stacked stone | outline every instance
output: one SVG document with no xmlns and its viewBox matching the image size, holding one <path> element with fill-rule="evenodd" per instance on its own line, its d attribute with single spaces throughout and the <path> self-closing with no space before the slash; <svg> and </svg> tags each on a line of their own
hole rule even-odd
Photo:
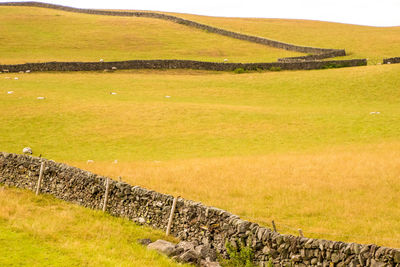
<svg viewBox="0 0 400 267">
<path fill-rule="evenodd" d="M 143 239 L 138 242 L 145 245 L 150 249 L 155 250 L 168 256 L 179 262 L 185 263 L 189 263 L 203 267 L 218 267 L 220 266 L 218 262 L 216 262 L 217 256 L 214 250 L 207 246 L 203 245 L 193 242 L 181 241 L 180 243 L 176 244 L 163 240 L 159 240 L 152 242 L 148 239 Z"/>
<path fill-rule="evenodd" d="M 111 62 L 56 62 L 34 63 L 30 63 L 10 65 L 0 65 L 0 71 L 5 70 L 8 72 L 20 72 L 67 71 L 99 71 L 121 69 L 191 69 L 202 70 L 225 71 L 232 71 L 239 68 L 246 70 L 270 70 L 276 68 L 283 70 L 303 70 L 320 69 L 334 65 L 338 67 L 346 67 L 367 65 L 367 59 L 353 59 L 349 60 L 341 60 L 319 61 L 309 60 L 301 61 L 297 60 L 266 63 L 233 63 L 209 62 L 186 60 L 135 60 Z"/>
<path fill-rule="evenodd" d="M 234 248 L 244 244 L 251 246 L 255 253 L 255 261 L 263 266 L 272 261 L 277 266 L 291 266 L 286 264 L 291 264 L 295 266 L 366 266 L 400 266 L 400 250 L 372 245 L 363 245 L 283 235 L 248 221 L 242 220 L 237 216 L 223 210 L 180 198 L 177 202 L 172 225 L 171 233 L 184 241 L 189 241 L 197 246 L 204 246 L 223 256 L 227 256 L 225 245 L 228 241 Z M 45 163 L 41 188 L 41 192 L 47 193 L 61 199 L 94 209 L 103 209 L 103 204 L 107 178 L 73 167 L 36 157 L 6 153 L 0 153 L 0 183 L 5 185 L 34 190 L 38 179 L 41 162 Z M 113 215 L 126 217 L 138 223 L 148 225 L 165 231 L 173 200 L 171 196 L 113 180 L 109 183 L 109 195 L 107 210 Z"/>
<path fill-rule="evenodd" d="M 392 57 L 394 58 L 389 58 L 383 59 L 383 64 L 393 64 L 400 63 L 400 57 Z"/>
</svg>

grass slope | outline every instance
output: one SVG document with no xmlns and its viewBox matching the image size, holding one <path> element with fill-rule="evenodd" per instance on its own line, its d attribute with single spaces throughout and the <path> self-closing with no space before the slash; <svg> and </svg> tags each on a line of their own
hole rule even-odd
<svg viewBox="0 0 400 267">
<path fill-rule="evenodd" d="M 399 218 L 400 189 L 398 185 L 400 140 L 400 92 L 399 64 L 340 69 L 238 74 L 196 71 L 121 71 L 114 73 L 56 73 L 0 74 L 0 125 L 0 150 L 19 153 L 24 146 L 31 146 L 36 154 L 114 177 L 122 176 L 125 181 L 224 208 L 245 218 L 268 225 L 273 218 L 282 233 L 294 233 L 301 227 L 305 236 L 400 247 Z M 122 18 L 82 15 L 43 9 L 0 7 L 0 38 L 11 41 L 0 48 L 1 62 L 14 62 L 58 60 L 112 60 L 138 58 L 179 58 L 204 60 L 265 61 L 270 57 L 286 56 L 275 50 L 161 21 L 141 18 Z M 368 57 L 374 64 L 384 57 L 398 56 L 399 27 L 380 28 L 311 21 L 213 18 L 187 15 L 195 21 L 297 44 L 333 48 L 346 48 L 351 57 Z M 36 253 L 41 258 L 60 253 L 51 242 L 38 245 L 44 253 Z M 1 226 L 8 239 L 29 239 L 25 229 L 21 235 L 10 229 L 8 224 Z M 80 259 L 72 254 L 61 252 L 72 261 Z M 28 249 L 37 250 L 32 244 L 27 241 Z M 45 96 L 46 100 L 37 100 L 37 96 Z M 91 158 L 95 164 L 85 164 Z M 111 164 L 116 158 L 119 164 Z"/>
<path fill-rule="evenodd" d="M 318 21 L 287 19 L 270 19 L 248 18 L 229 18 L 213 17 L 184 14 L 176 14 L 177 16 L 213 26 L 219 27 L 230 30 L 263 37 L 299 45 L 329 48 L 345 49 L 348 55 L 346 58 L 369 58 L 369 64 L 381 63 L 383 58 L 400 56 L 400 26 L 396 27 L 375 27 Z"/>
<path fill-rule="evenodd" d="M 149 251 L 144 247 L 136 243 L 136 238 L 150 238 L 154 239 L 165 238 L 164 234 L 146 227 L 137 226 L 133 223 L 121 218 L 115 218 L 98 211 L 94 211 L 64 202 L 47 195 L 36 196 L 30 191 L 0 187 L 0 243 L 2 250 L 0 261 L 0 266 L 185 266 L 175 263 L 169 259 L 153 251 Z"/>
<path fill-rule="evenodd" d="M 398 219 L 399 188 L 395 186 L 398 175 L 398 158 L 400 118 L 399 97 L 399 77 L 400 65 L 325 70 L 237 74 L 194 71 L 124 71 L 113 73 L 40 73 L 19 75 L 19 80 L 7 79 L 8 74 L 0 75 L 2 86 L 0 102 L 4 108 L 0 118 L 0 147 L 5 151 L 19 153 L 24 146 L 31 146 L 37 154 L 115 177 L 122 176 L 124 180 L 164 192 L 176 194 L 223 208 L 266 225 L 275 217 L 283 232 L 292 232 L 299 227 L 309 236 L 399 246 Z M 95 165 L 86 165 L 87 159 L 95 160 Z M 37 100 L 36 96 L 45 96 L 46 100 Z M 376 110 L 381 114 L 369 114 Z M 111 164 L 116 158 L 119 164 Z"/>
<path fill-rule="evenodd" d="M 157 19 L 145 18 L 101 16 L 73 13 L 42 8 L 26 7 L 0 7 L 0 39 L 3 43 L 0 49 L 0 64 L 9 64 L 31 62 L 62 61 L 98 61 L 102 58 L 106 61 L 128 60 L 135 59 L 184 59 L 222 62 L 226 57 L 231 62 L 271 62 L 281 57 L 301 55 L 300 53 L 292 52 L 243 41 L 210 33 L 174 23 Z"/>
</svg>

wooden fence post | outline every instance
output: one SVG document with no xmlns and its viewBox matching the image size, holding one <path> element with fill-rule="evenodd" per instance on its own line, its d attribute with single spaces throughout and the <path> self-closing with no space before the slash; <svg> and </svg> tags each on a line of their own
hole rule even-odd
<svg viewBox="0 0 400 267">
<path fill-rule="evenodd" d="M 276 226 L 274 220 L 272 220 L 273 231 L 276 232 L 277 232 Z"/>
<path fill-rule="evenodd" d="M 37 183 L 36 191 L 36 195 L 38 195 L 40 191 L 40 187 L 41 185 L 42 179 L 44 168 L 44 163 L 42 160 L 39 174 L 39 177 Z"/>
<path fill-rule="evenodd" d="M 173 202 L 169 218 L 167 228 L 166 233 L 167 237 L 170 233 L 171 228 L 174 214 L 176 206 L 176 203 L 179 196 L 173 199 Z"/>
<path fill-rule="evenodd" d="M 110 179 L 106 178 L 106 185 L 104 199 L 103 205 L 103 209 L 102 209 L 104 213 L 106 211 L 108 198 L 109 186 L 109 180 Z"/>
<path fill-rule="evenodd" d="M 299 233 L 301 237 L 304 237 L 303 233 L 301 229 L 298 229 Z"/>
</svg>

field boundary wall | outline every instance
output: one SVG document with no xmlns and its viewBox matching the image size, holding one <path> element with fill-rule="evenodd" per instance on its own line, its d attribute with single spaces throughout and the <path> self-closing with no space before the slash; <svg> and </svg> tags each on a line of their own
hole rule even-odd
<svg viewBox="0 0 400 267">
<path fill-rule="evenodd" d="M 400 57 L 394 57 L 392 58 L 387 58 L 383 59 L 383 64 L 393 64 L 400 63 Z"/>
<path fill-rule="evenodd" d="M 313 61 L 280 62 L 262 63 L 227 63 L 209 62 L 185 60 L 136 60 L 109 62 L 57 62 L 31 63 L 8 65 L 0 65 L 0 72 L 28 72 L 67 71 L 110 71 L 119 69 L 123 70 L 132 69 L 189 69 L 202 70 L 225 71 L 232 71 L 240 68 L 244 70 L 305 70 L 344 67 L 358 66 L 367 65 L 367 59 L 352 59 L 350 60 Z"/>
<path fill-rule="evenodd" d="M 233 245 L 237 245 L 240 241 L 252 247 L 255 252 L 255 261 L 261 266 L 266 266 L 268 261 L 272 261 L 276 266 L 369 266 L 373 267 L 400 266 L 400 250 L 373 245 L 365 245 L 299 237 L 281 234 L 270 229 L 242 219 L 226 211 L 213 207 L 206 206 L 198 202 L 178 198 L 171 233 L 182 240 L 197 242 L 211 247 L 221 254 L 226 256 L 225 242 L 229 242 Z M 41 192 L 53 195 L 57 198 L 94 209 L 102 209 L 107 178 L 70 166 L 41 158 L 0 152 L 0 184 L 26 189 L 35 190 L 42 161 L 45 167 L 43 173 L 41 188 Z M 115 216 L 125 217 L 139 223 L 148 225 L 165 231 L 174 196 L 160 193 L 124 183 L 111 180 L 109 187 L 108 204 L 106 208 L 109 213 Z"/>
</svg>

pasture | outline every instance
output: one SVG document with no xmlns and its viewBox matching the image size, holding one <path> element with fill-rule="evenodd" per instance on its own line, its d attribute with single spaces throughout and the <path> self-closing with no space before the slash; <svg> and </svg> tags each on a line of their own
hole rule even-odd
<svg viewBox="0 0 400 267">
<path fill-rule="evenodd" d="M 160 255 L 154 251 L 150 251 L 135 242 L 139 238 L 150 238 L 154 239 L 165 238 L 165 234 L 147 227 L 138 226 L 125 219 L 112 217 L 99 211 L 94 211 L 58 200 L 51 196 L 45 195 L 35 196 L 33 192 L 23 190 L 0 187 L 0 244 L 3 250 L 0 256 L 0 262 L 2 266 L 161 266 L 186 266 L 174 262 L 166 257 Z"/>
<path fill-rule="evenodd" d="M 114 73 L 87 72 L 83 73 L 42 73 L 18 74 L 19 80 L 6 79 L 10 74 L 0 75 L 2 82 L 1 102 L 4 108 L 1 117 L 1 148 L 6 151 L 19 153 L 22 147 L 30 145 L 35 154 L 114 177 L 122 176 L 124 181 L 226 209 L 243 217 L 267 225 L 273 218 L 285 233 L 294 233 L 294 229 L 301 228 L 308 236 L 346 241 L 371 242 L 389 246 L 397 246 L 398 190 L 396 180 L 399 174 L 398 163 L 400 117 L 399 100 L 399 65 L 387 65 L 327 70 L 253 73 L 241 74 L 194 71 L 121 71 Z"/>
<path fill-rule="evenodd" d="M 237 73 L 184 70 L 141 70 L 105 72 L 0 73 L 0 151 L 21 153 L 23 147 L 30 146 L 35 155 L 62 162 L 161 192 L 180 196 L 227 210 L 244 218 L 269 227 L 274 219 L 280 233 L 297 234 L 300 227 L 307 237 L 400 247 L 400 187 L 398 183 L 400 172 L 400 64 L 378 65 L 384 57 L 400 56 L 400 27 L 381 28 L 302 20 L 219 18 L 177 14 L 182 17 L 210 25 L 300 45 L 344 49 L 350 54 L 346 58 L 369 58 L 369 66 L 328 70 Z M 104 61 L 139 59 L 185 59 L 222 62 L 225 58 L 232 62 L 268 62 L 283 57 L 303 55 L 217 35 L 169 22 L 147 18 L 95 16 L 29 7 L 0 7 L 0 40 L 6 40 L 0 48 L 0 64 L 54 61 Z M 30 192 L 0 187 L 0 245 L 14 242 L 8 258 L 0 256 L 0 263 L 32 264 L 24 255 L 35 257 L 49 265 L 98 265 L 173 266 L 173 262 L 137 246 L 133 240 L 143 237 L 160 238 L 163 234 L 153 230 L 138 227 L 127 221 L 64 203 L 47 196 L 34 197 Z"/>
</svg>

